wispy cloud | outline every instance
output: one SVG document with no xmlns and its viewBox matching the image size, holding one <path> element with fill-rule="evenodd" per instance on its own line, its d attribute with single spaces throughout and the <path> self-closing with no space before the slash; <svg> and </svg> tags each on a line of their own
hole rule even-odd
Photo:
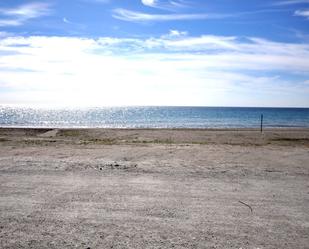
<svg viewBox="0 0 309 249">
<path fill-rule="evenodd" d="M 309 44 L 285 43 L 276 42 L 259 38 L 241 38 L 234 36 L 191 36 L 185 31 L 172 30 L 169 34 L 146 39 L 103 37 L 96 39 L 72 37 L 48 37 L 44 36 L 22 37 L 6 37 L 0 38 L 0 103 L 36 103 L 52 104 L 56 102 L 63 105 L 157 105 L 160 98 L 159 104 L 168 105 L 184 105 L 183 99 L 189 105 L 215 105 L 219 102 L 223 105 L 260 105 L 259 98 L 263 99 L 265 105 L 286 106 L 288 100 L 290 105 L 309 106 L 308 98 L 309 90 L 308 82 L 309 72 Z M 294 81 L 295 75 L 300 79 Z"/>
<path fill-rule="evenodd" d="M 14 8 L 0 8 L 0 26 L 16 26 L 23 25 L 26 21 L 43 16 L 48 15 L 51 13 L 50 4 L 46 3 L 34 2 L 26 4 L 22 5 L 21 5 Z"/>
<path fill-rule="evenodd" d="M 64 17 L 63 20 L 64 23 L 71 24 L 71 23 L 68 19 Z"/>
<path fill-rule="evenodd" d="M 187 36 L 188 34 L 188 32 L 187 31 L 171 30 L 170 30 L 169 34 L 165 36 L 162 37 L 176 37 Z"/>
<path fill-rule="evenodd" d="M 62 18 L 63 23 L 65 23 L 67 25 L 71 26 L 71 28 L 77 28 L 79 30 L 84 30 L 88 27 L 84 24 L 78 23 L 69 19 L 65 17 Z M 72 29 L 71 34 L 75 34 L 75 35 L 77 34 L 73 32 L 73 31 Z"/>
<path fill-rule="evenodd" d="M 297 16 L 301 16 L 306 18 L 309 19 L 309 9 L 307 10 L 298 10 L 293 13 Z"/>
<path fill-rule="evenodd" d="M 127 9 L 119 8 L 113 10 L 113 17 L 117 19 L 125 21 L 138 22 L 151 22 L 174 21 L 198 20 L 209 19 L 218 19 L 235 18 L 243 16 L 258 15 L 256 14 L 264 13 L 283 12 L 288 11 L 283 9 L 264 9 L 253 11 L 242 12 L 228 13 L 185 13 L 177 14 L 173 13 L 165 14 L 151 14 L 143 12 L 129 10 Z"/>
<path fill-rule="evenodd" d="M 19 19 L 0 19 L 0 27 L 7 26 L 17 26 L 22 25 L 23 22 Z"/>
<path fill-rule="evenodd" d="M 276 2 L 272 5 L 282 6 L 283 5 L 289 5 L 300 4 L 309 3 L 309 0 L 285 0 L 287 1 L 282 1 Z"/>
<path fill-rule="evenodd" d="M 188 5 L 185 1 L 181 0 L 164 0 L 166 1 L 158 0 L 141 0 L 141 3 L 145 5 L 146 6 L 161 9 L 173 11 L 175 11 L 179 9 L 187 8 L 188 6 Z"/>
<path fill-rule="evenodd" d="M 114 18 L 126 21 L 141 22 L 162 21 L 166 21 L 187 20 L 192 20 L 205 19 L 209 18 L 209 15 L 203 13 L 199 14 L 149 14 L 141 12 L 133 11 L 125 9 L 118 8 L 113 10 L 113 16 Z"/>
</svg>

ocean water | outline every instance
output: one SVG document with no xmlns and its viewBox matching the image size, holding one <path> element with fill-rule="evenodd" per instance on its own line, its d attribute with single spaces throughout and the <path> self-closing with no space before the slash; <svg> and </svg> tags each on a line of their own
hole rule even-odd
<svg viewBox="0 0 309 249">
<path fill-rule="evenodd" d="M 261 113 L 264 117 L 264 127 L 309 127 L 309 108 L 265 108 L 211 107 L 118 107 L 100 108 L 78 109 L 43 109 L 21 108 L 6 107 L 0 106 L 0 127 L 32 127 L 69 128 L 86 127 L 93 128 L 97 127 L 108 128 L 259 128 Z"/>
</svg>

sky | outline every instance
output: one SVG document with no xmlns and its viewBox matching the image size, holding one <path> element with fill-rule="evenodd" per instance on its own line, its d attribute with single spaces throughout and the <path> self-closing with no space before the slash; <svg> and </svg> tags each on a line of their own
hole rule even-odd
<svg viewBox="0 0 309 249">
<path fill-rule="evenodd" d="M 309 107 L 309 0 L 146 0 L 46 0 L 42 1 L 22 0 L 0 0 L 0 105 L 39 107 L 89 107 L 112 106 L 248 106 L 266 107 Z"/>
</svg>

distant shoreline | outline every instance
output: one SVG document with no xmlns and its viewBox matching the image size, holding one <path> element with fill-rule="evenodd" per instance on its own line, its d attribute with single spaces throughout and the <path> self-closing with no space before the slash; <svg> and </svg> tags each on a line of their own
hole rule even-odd
<svg viewBox="0 0 309 249">
<path fill-rule="evenodd" d="M 260 131 L 260 127 L 253 128 L 249 127 L 250 128 L 243 127 L 219 128 L 213 127 L 215 128 L 174 128 L 148 127 L 150 128 L 145 127 L 137 128 L 139 127 L 134 128 L 120 127 L 109 128 L 101 127 L 45 127 L 25 126 L 27 127 L 21 126 L 0 126 L 0 129 L 3 130 L 7 129 L 8 130 L 56 130 L 111 130 L 135 130 L 139 131 L 146 130 L 152 130 L 157 131 L 155 130 L 161 131 L 159 130 L 191 131 Z M 279 127 L 269 127 L 265 126 L 262 130 L 269 131 L 273 131 L 278 130 L 282 131 L 286 130 L 309 131 L 309 126 L 307 127 L 286 126 L 282 127 L 278 126 Z"/>
<path fill-rule="evenodd" d="M 116 106 L 118 105 L 112 106 L 96 106 L 90 107 L 92 106 L 84 107 L 79 107 L 51 106 L 22 106 L 24 105 L 19 106 L 0 104 L 0 108 L 8 108 L 15 109 L 13 108 L 28 109 L 50 110 L 85 110 L 96 109 L 123 108 L 238 108 L 259 109 L 309 109 L 309 107 L 299 106 L 197 106 L 191 105 L 193 106 L 187 105 L 189 106 L 181 105 L 148 105 L 137 105 L 127 106 L 123 105 Z"/>
</svg>

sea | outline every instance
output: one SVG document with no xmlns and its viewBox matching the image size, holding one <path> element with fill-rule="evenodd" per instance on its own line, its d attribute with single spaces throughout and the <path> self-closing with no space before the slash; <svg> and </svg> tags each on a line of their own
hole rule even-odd
<svg viewBox="0 0 309 249">
<path fill-rule="evenodd" d="M 270 128 L 291 128 L 295 127 L 302 128 L 309 127 L 309 108 L 264 108 L 242 107 L 156 107 L 152 106 L 148 107 L 114 107 L 92 108 L 72 108 L 64 109 L 30 108 L 0 106 L 0 127 L 16 127 L 61 128 L 259 128 L 261 123 L 261 115 L 263 115 L 263 126 Z"/>
</svg>

